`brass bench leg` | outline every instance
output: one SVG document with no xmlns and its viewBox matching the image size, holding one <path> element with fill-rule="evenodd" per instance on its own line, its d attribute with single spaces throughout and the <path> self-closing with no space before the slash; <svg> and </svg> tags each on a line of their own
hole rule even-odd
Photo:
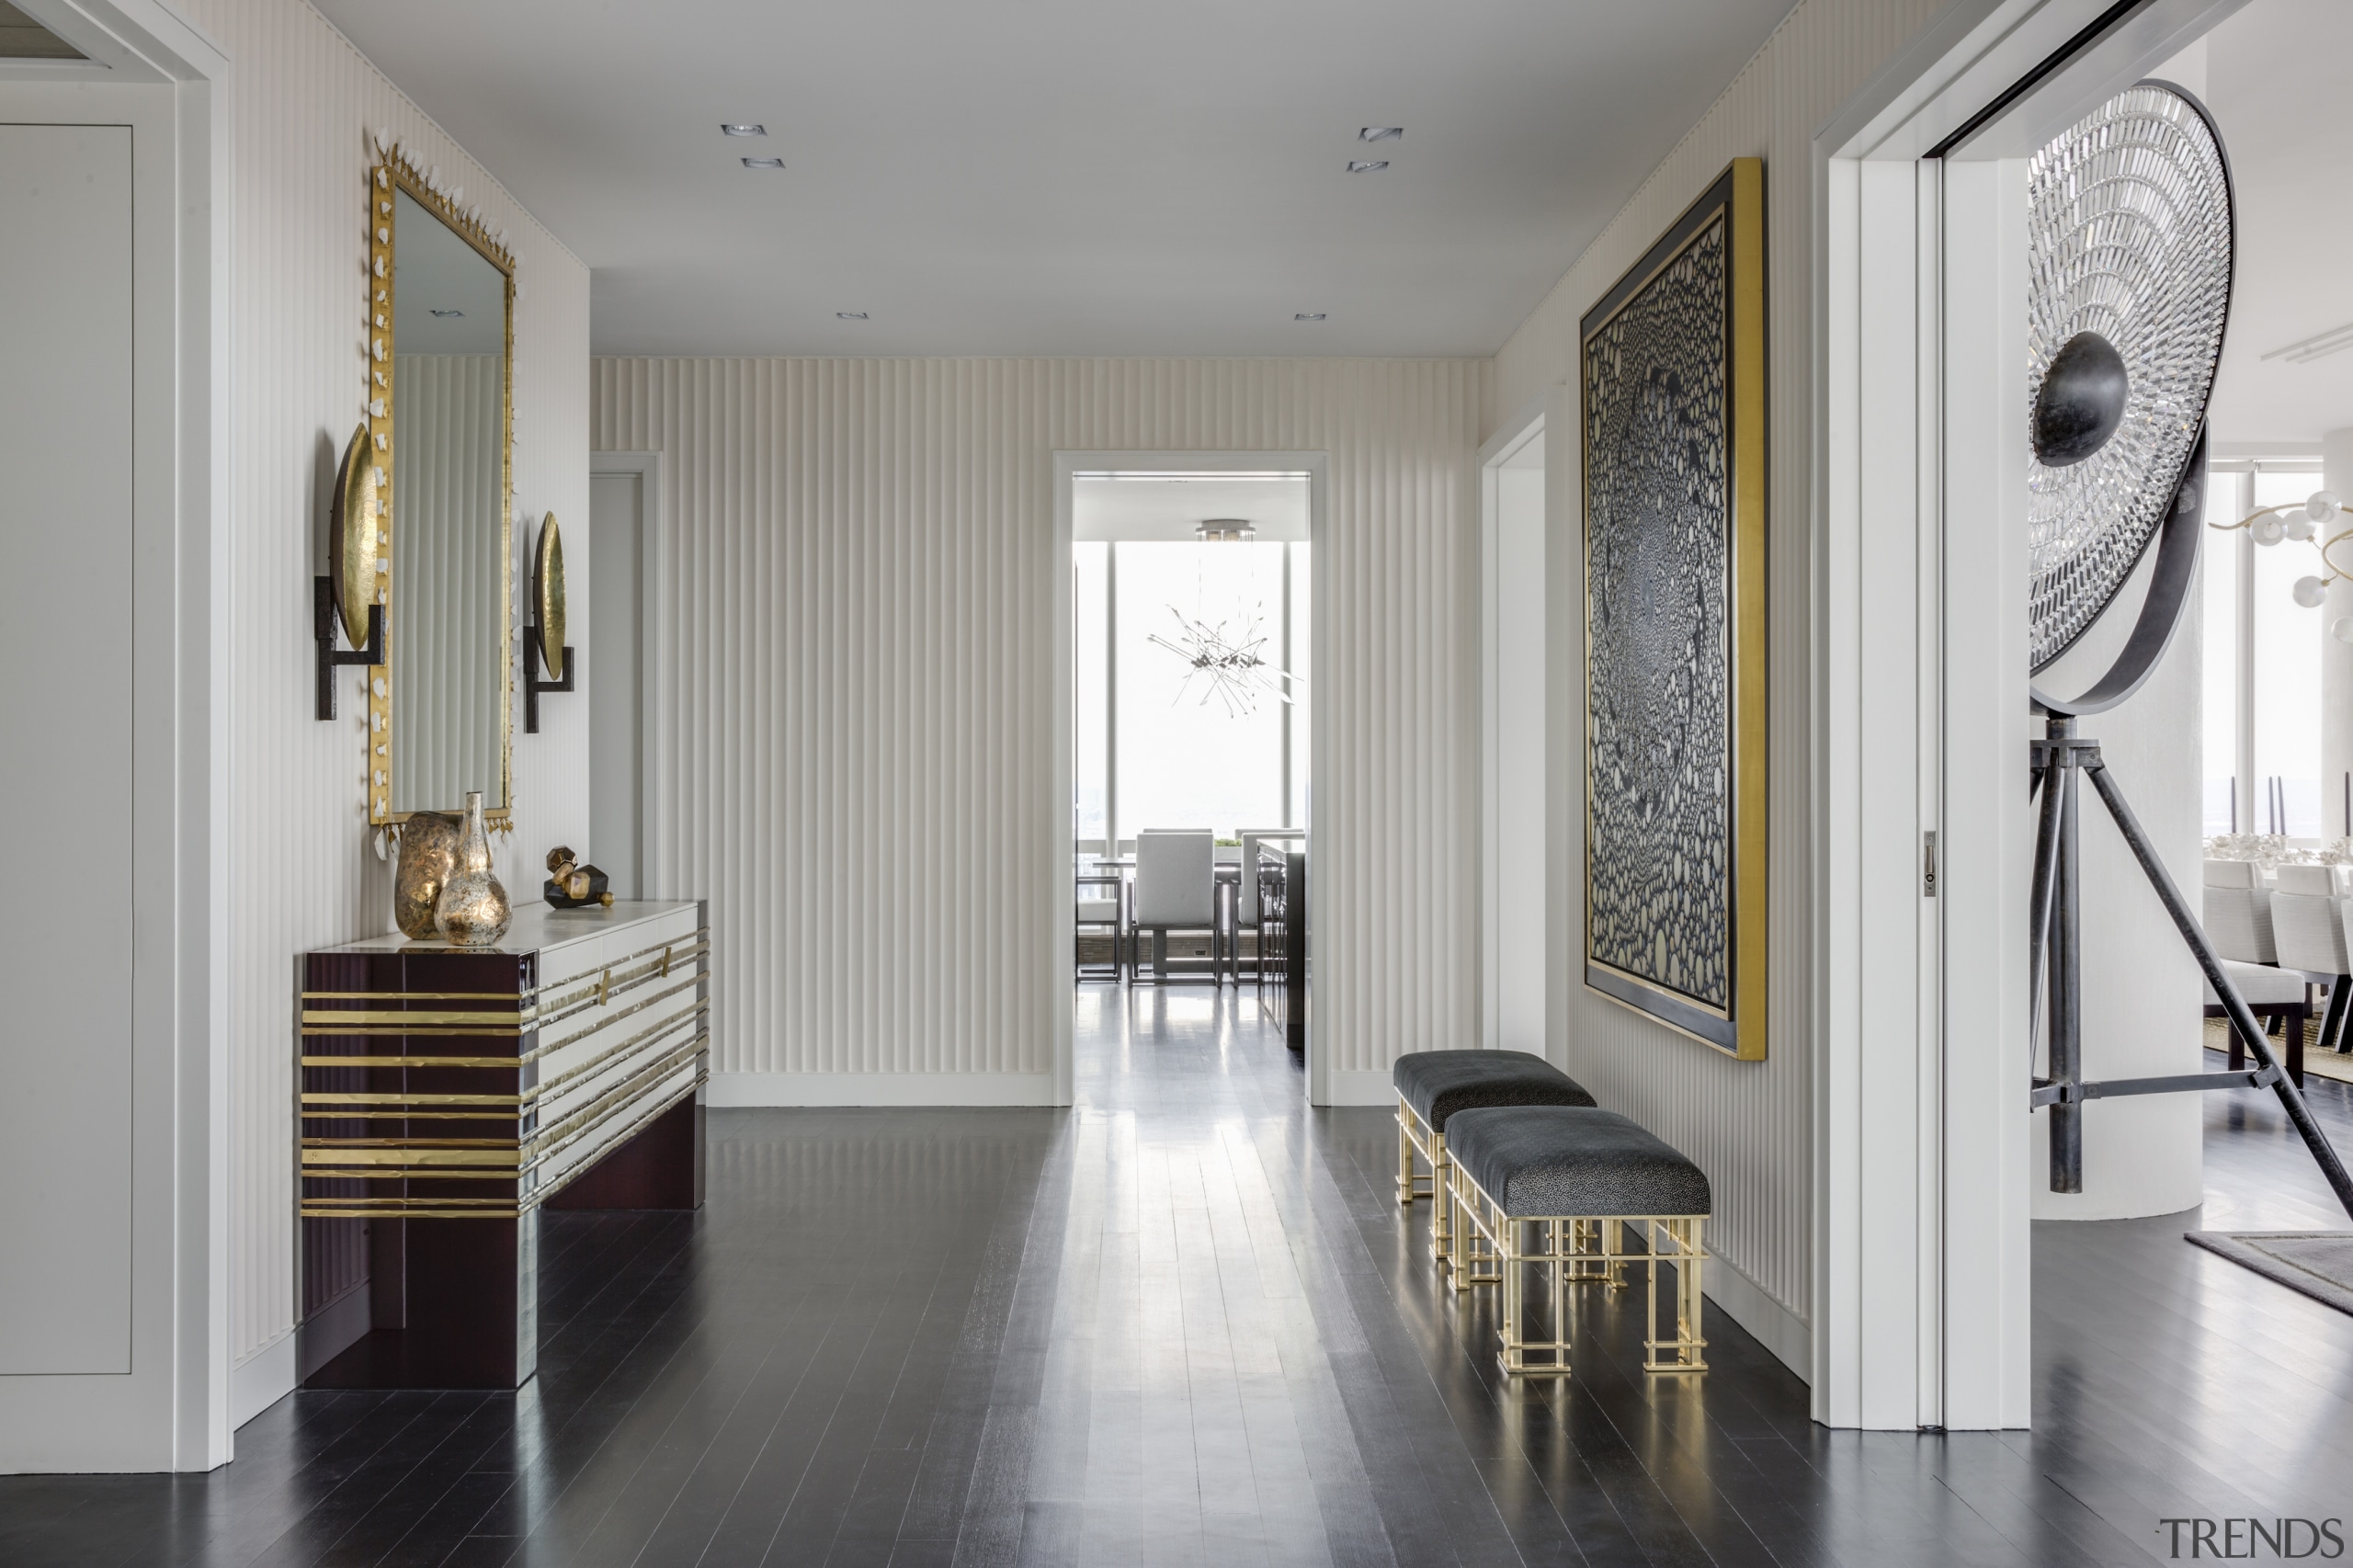
<svg viewBox="0 0 2353 1568">
<path fill-rule="evenodd" d="M 1400 1205 L 1410 1207 L 1415 1197 L 1413 1142 L 1405 1118 L 1409 1114 L 1401 1102 L 1397 1115 L 1398 1150 L 1397 1195 Z"/>
<path fill-rule="evenodd" d="M 1525 1370 L 1521 1327 L 1524 1312 L 1524 1271 L 1517 1244 L 1518 1222 L 1504 1218 L 1497 1227 L 1504 1240 L 1497 1249 L 1501 1280 L 1502 1318 L 1500 1335 L 1503 1348 L 1498 1362 L 1508 1374 Z"/>
<path fill-rule="evenodd" d="M 1433 1209 L 1431 1246 L 1434 1264 L 1442 1268 L 1452 1268 L 1458 1261 L 1455 1255 L 1458 1215 L 1448 1178 L 1449 1162 L 1446 1153 L 1443 1135 L 1433 1131 L 1430 1135 Z"/>
<path fill-rule="evenodd" d="M 1703 1307 L 1701 1271 L 1705 1256 L 1701 1242 L 1703 1221 L 1699 1216 L 1648 1221 L 1650 1237 L 1645 1370 L 1662 1372 L 1703 1371 L 1705 1339 L 1701 1333 Z M 1672 1262 L 1676 1268 L 1672 1337 L 1658 1335 L 1657 1271 L 1662 1261 Z"/>
</svg>

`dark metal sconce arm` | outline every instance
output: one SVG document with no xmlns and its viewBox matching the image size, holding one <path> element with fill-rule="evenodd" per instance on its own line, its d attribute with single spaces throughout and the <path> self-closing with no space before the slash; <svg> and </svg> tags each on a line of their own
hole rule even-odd
<svg viewBox="0 0 2353 1568">
<path fill-rule="evenodd" d="M 564 676 L 559 682 L 540 679 L 540 645 L 538 629 L 534 626 L 525 636 L 525 729 L 527 733 L 538 733 L 540 729 L 539 699 L 542 693 L 573 693 L 575 689 L 575 678 L 578 668 L 578 654 L 569 643 L 563 648 Z"/>
<path fill-rule="evenodd" d="M 368 608 L 368 636 L 365 647 L 348 653 L 336 648 L 340 618 L 332 578 L 324 574 L 314 577 L 314 637 L 317 646 L 315 718 L 323 722 L 336 718 L 337 699 L 335 672 L 339 666 L 372 666 L 385 663 L 383 606 L 373 602 Z"/>
</svg>

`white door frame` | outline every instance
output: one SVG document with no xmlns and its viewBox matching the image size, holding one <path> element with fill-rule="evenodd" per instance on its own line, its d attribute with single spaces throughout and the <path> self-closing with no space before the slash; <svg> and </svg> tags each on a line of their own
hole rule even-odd
<svg viewBox="0 0 2353 1568">
<path fill-rule="evenodd" d="M 1479 449 L 1480 531 L 1479 540 L 1480 778 L 1477 793 L 1480 847 L 1480 890 L 1477 903 L 1481 974 L 1477 1039 L 1483 1050 L 1502 1046 L 1500 1012 L 1505 981 L 1499 938 L 1506 920 L 1502 906 L 1501 870 L 1506 851 L 1501 824 L 1502 735 L 1513 716 L 1503 712 L 1500 585 L 1501 472 L 1529 443 L 1543 437 L 1553 392 L 1548 391 L 1508 420 Z M 1534 713 L 1517 716 L 1543 728 L 1550 697 Z M 1549 1005 L 1552 976 L 1548 940 L 1545 965 L 1548 999 L 1546 1038 L 1550 1040 Z M 1544 506 L 1548 523 L 1554 511 L 1549 472 Z M 1548 907 L 1547 932 L 1557 930 Z M 1548 574 L 1552 540 L 1547 526 Z M 1551 791 L 1549 754 L 1547 800 Z"/>
<path fill-rule="evenodd" d="M 131 637 L 139 678 L 131 698 L 135 770 L 129 824 L 143 880 L 125 921 L 131 930 L 132 1221 L 131 1367 L 127 1374 L 0 1377 L 0 1471 L 207 1471 L 233 1457 L 229 1291 L 226 889 L 214 858 L 226 835 L 228 669 L 216 605 L 226 601 L 228 538 L 213 522 L 228 514 L 225 410 L 230 406 L 226 291 L 230 251 L 228 59 L 156 0 L 20 0 L 20 8 L 85 53 L 85 62 L 0 62 L 0 118 L 22 122 L 129 124 L 132 131 L 133 290 L 142 326 L 133 347 L 133 417 L 143 432 L 133 476 L 134 564 L 121 622 L 98 633 Z"/>
<path fill-rule="evenodd" d="M 1813 1415 L 1833 1426 L 1993 1428 L 2028 1426 L 2031 1403 L 2025 894 L 2031 825 L 2026 810 L 2023 498 L 2012 480 L 2024 465 L 2022 157 L 2102 99 L 2177 51 L 2244 0 L 2156 0 L 2122 17 L 2104 0 L 1960 0 L 1813 142 L 1816 531 L 1813 542 L 1814 849 L 1816 1075 Z M 1927 155 L 1998 103 L 2004 107 L 1939 162 Z M 1936 894 L 1924 884 L 1924 834 L 1939 835 Z M 2029 93 L 2004 98 L 2045 65 Z"/>
<path fill-rule="evenodd" d="M 665 681 L 669 627 L 668 600 L 663 577 L 663 454 L 658 451 L 595 451 L 590 454 L 590 477 L 633 476 L 640 480 L 639 555 L 641 748 L 638 780 L 640 866 L 642 884 L 634 896 L 649 899 L 682 898 L 674 881 L 675 857 L 658 828 L 676 820 L 665 782 L 654 758 L 678 755 L 669 726 L 672 719 Z M 588 564 L 592 580 L 598 564 L 591 549 Z M 590 683 L 597 678 L 593 667 L 585 673 Z"/>
<path fill-rule="evenodd" d="M 1062 797 L 1045 804 L 1053 813 L 1053 829 L 1045 837 L 1050 863 L 1044 885 L 1064 890 L 1054 901 L 1050 951 L 1037 956 L 1050 994 L 1060 994 L 1070 985 L 1070 956 L 1075 937 L 1075 901 L 1069 895 L 1072 855 L 1068 790 L 1074 778 L 1072 608 L 1073 479 L 1076 472 L 1131 471 L 1165 472 L 1287 470 L 1310 475 L 1310 678 L 1322 679 L 1327 642 L 1325 531 L 1330 458 L 1323 451 L 1056 451 L 1052 454 L 1054 506 L 1051 611 L 1053 642 L 1051 776 Z M 1330 1072 L 1319 1021 L 1324 1003 L 1323 966 L 1312 956 L 1317 933 L 1325 926 L 1320 912 L 1320 846 L 1336 827 L 1328 813 L 1327 712 L 1325 704 L 1311 698 L 1307 812 L 1310 946 L 1306 1059 L 1308 1100 L 1314 1105 L 1330 1104 Z M 1073 1009 L 1060 1005 L 1052 1010 L 1052 1105 L 1073 1104 Z"/>
</svg>

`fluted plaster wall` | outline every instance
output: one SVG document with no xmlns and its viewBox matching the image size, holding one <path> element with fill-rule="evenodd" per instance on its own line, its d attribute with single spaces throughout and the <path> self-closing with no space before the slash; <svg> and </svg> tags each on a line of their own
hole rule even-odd
<svg viewBox="0 0 2353 1568">
<path fill-rule="evenodd" d="M 588 271 L 320 16 L 301 0 L 182 0 L 182 10 L 233 62 L 228 506 L 218 523 L 230 540 L 224 595 L 228 836 L 219 862 L 227 884 L 227 1010 L 230 1061 L 230 1303 L 237 1418 L 290 1385 L 296 1289 L 292 1116 L 296 953 L 390 929 L 390 873 L 368 846 L 360 673 L 350 670 L 337 722 L 313 719 L 312 576 L 323 568 L 324 519 L 335 458 L 361 415 L 366 136 L 381 127 L 483 208 L 517 253 L 515 495 L 534 519 L 546 509 L 585 520 L 587 489 Z M 514 736 L 517 833 L 499 851 L 510 892 L 537 887 L 526 866 L 550 844 L 585 834 L 585 712 L 560 699 L 548 702 L 543 733 Z M 581 528 L 570 553 L 582 562 L 587 537 Z"/>
<path fill-rule="evenodd" d="M 1770 1048 L 1764 1062 L 1735 1062 L 1583 988 L 1582 868 L 1584 846 L 1580 613 L 1582 561 L 1576 442 L 1550 442 L 1550 715 L 1554 796 L 1550 1042 L 1557 1059 L 1608 1108 L 1632 1116 L 1700 1163 L 1715 1184 L 1710 1291 L 1802 1374 L 1811 1361 L 1813 946 L 1809 892 L 1812 721 L 1810 702 L 1813 231 L 1810 140 L 1941 7 L 1941 0 L 1804 0 L 1497 354 L 1494 408 L 1500 417 L 1564 383 L 1574 395 L 1579 317 L 1736 155 L 1761 155 L 1767 179 L 1770 454 L 1769 528 Z"/>
<path fill-rule="evenodd" d="M 402 710 L 435 714 L 434 722 L 401 726 L 393 750 L 392 799 L 396 809 L 444 806 L 478 789 L 493 809 L 505 804 L 498 792 L 502 683 L 498 678 L 498 547 L 502 360 L 494 354 L 403 354 L 395 356 L 395 445 L 392 475 L 399 540 L 395 611 L 401 631 L 390 646 L 393 688 Z"/>
<path fill-rule="evenodd" d="M 1069 1006 L 1068 960 L 1053 940 L 1055 903 L 1070 895 L 1054 850 L 1068 835 L 1068 785 L 1051 767 L 1053 454 L 1056 450 L 1322 450 L 1329 453 L 1327 652 L 1315 693 L 1334 763 L 1319 833 L 1316 932 L 1324 1033 L 1339 1093 L 1376 1092 L 1396 1053 L 1474 1038 L 1474 456 L 1487 362 L 1259 359 L 608 359 L 596 362 L 596 447 L 663 453 L 647 746 L 654 768 L 646 859 L 655 896 L 710 896 L 717 939 L 713 1063 L 722 1094 L 774 1101 L 867 1096 L 908 1104 L 1044 1098 L 1055 1013 Z"/>
</svg>

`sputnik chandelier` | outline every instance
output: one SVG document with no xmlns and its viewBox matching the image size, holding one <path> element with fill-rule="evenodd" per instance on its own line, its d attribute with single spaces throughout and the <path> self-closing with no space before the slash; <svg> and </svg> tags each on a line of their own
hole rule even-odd
<svg viewBox="0 0 2353 1568">
<path fill-rule="evenodd" d="M 1178 655 L 1188 666 L 1175 700 L 1180 702 L 1199 676 L 1207 684 L 1199 702 L 1205 707 L 1213 697 L 1222 700 L 1231 718 L 1256 713 L 1260 696 L 1270 695 L 1287 703 L 1294 700 L 1284 686 L 1301 678 L 1270 666 L 1261 654 L 1267 642 L 1259 615 L 1252 614 L 1237 633 L 1228 634 L 1226 621 L 1211 622 L 1188 618 L 1169 608 L 1180 629 L 1175 641 L 1154 633 L 1146 641 Z"/>
<path fill-rule="evenodd" d="M 2322 529 L 2343 516 L 2344 506 L 2333 493 L 2322 489 L 2302 502 L 2261 508 L 2234 523 L 2214 523 L 2208 526 L 2222 531 L 2246 529 L 2257 546 L 2271 547 L 2288 540 L 2310 544 L 2319 555 L 2323 572 L 2300 577 L 2290 589 L 2294 602 L 2305 608 L 2319 608 L 2325 601 L 2328 585 L 2353 574 L 2333 560 L 2330 551 L 2353 538 L 2353 528 L 2345 528 L 2323 538 Z M 2353 644 L 2353 617 L 2339 617 L 2331 624 L 2331 633 L 2337 641 Z"/>
<path fill-rule="evenodd" d="M 1299 676 L 1270 665 L 1262 655 L 1267 642 L 1259 608 L 1255 609 L 1236 632 L 1228 632 L 1226 621 L 1188 617 L 1171 605 L 1170 612 L 1179 626 L 1176 639 L 1151 634 L 1146 641 L 1176 654 L 1188 665 L 1172 705 L 1181 702 L 1198 676 L 1206 683 L 1199 705 L 1206 706 L 1213 698 L 1222 700 L 1230 718 L 1256 713 L 1260 697 L 1270 695 L 1288 704 L 1293 699 L 1286 686 L 1300 682 Z M 1212 518 L 1197 524 L 1194 537 L 1201 543 L 1254 543 L 1256 528 L 1247 518 Z"/>
</svg>

